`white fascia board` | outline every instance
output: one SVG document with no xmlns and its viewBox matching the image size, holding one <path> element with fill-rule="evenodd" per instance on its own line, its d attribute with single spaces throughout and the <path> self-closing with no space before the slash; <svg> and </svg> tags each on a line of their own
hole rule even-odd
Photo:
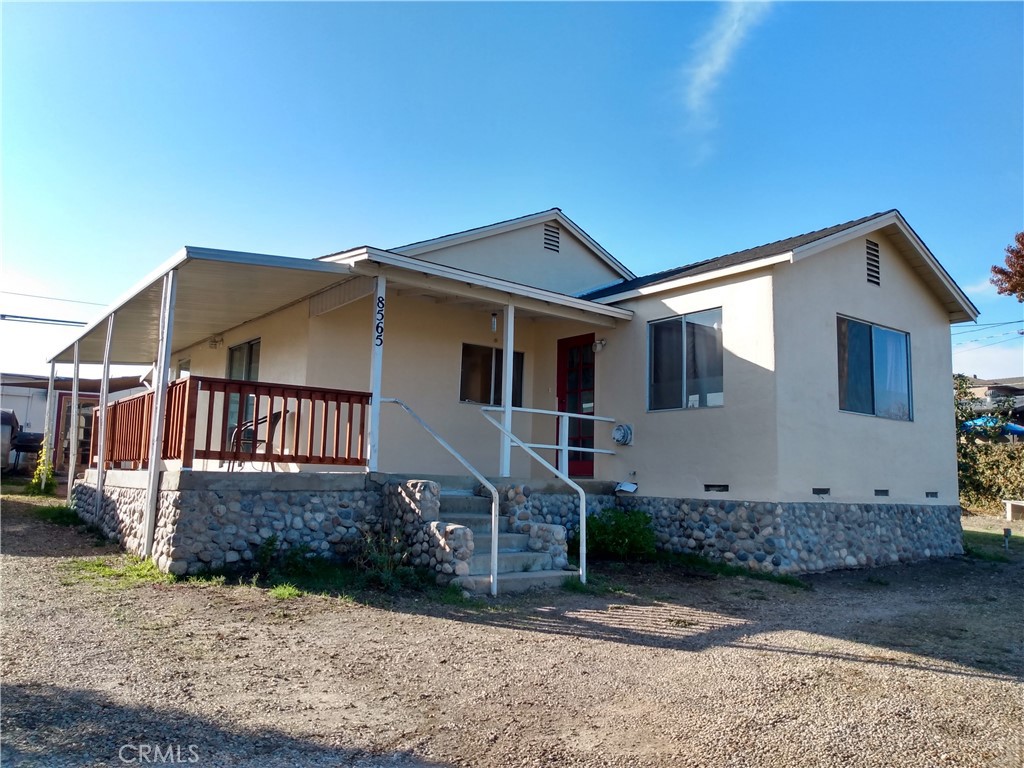
<svg viewBox="0 0 1024 768">
<path fill-rule="evenodd" d="M 186 246 L 184 250 L 190 260 L 214 261 L 218 262 L 316 272 L 331 273 L 342 273 L 346 271 L 334 262 L 281 256 Z"/>
<path fill-rule="evenodd" d="M 857 226 L 821 239 L 807 245 L 794 249 L 794 261 L 798 261 L 853 239 L 861 237 L 894 224 L 918 253 L 934 275 L 960 306 L 964 314 L 973 320 L 979 315 L 979 311 L 898 211 L 894 211 L 865 222 Z"/>
<path fill-rule="evenodd" d="M 871 219 L 856 226 L 825 237 L 794 249 L 794 262 L 798 261 L 831 248 L 846 241 L 867 235 L 871 232 L 898 222 L 896 211 Z"/>
<path fill-rule="evenodd" d="M 534 214 L 503 222 L 448 235 L 395 249 L 389 252 L 409 256 L 417 256 L 447 247 L 464 243 L 516 230 L 554 219 L 567 229 L 602 261 L 626 279 L 632 279 L 637 276 L 627 268 L 570 219 L 556 208 Z"/>
<path fill-rule="evenodd" d="M 338 256 L 341 263 L 354 265 L 362 261 L 369 261 L 380 265 L 393 267 L 435 277 L 447 279 L 522 297 L 618 319 L 629 320 L 633 315 L 633 311 L 600 305 L 598 303 L 492 277 L 389 252 L 371 248 L 363 247 Z"/>
<path fill-rule="evenodd" d="M 69 342 L 48 359 L 47 363 L 54 363 L 58 357 L 71 350 L 76 342 L 86 337 L 107 321 L 108 317 L 119 310 L 138 294 L 149 288 L 156 282 L 160 280 L 169 272 L 185 263 L 188 259 L 187 248 L 183 247 L 172 257 L 159 266 L 103 310 L 99 316 L 87 325 Z"/>
<path fill-rule="evenodd" d="M 622 293 L 595 299 L 594 302 L 603 304 L 620 302 L 630 299 L 639 298 L 688 287 L 760 269 L 780 263 L 789 263 L 793 261 L 793 252 L 789 251 L 781 254 L 725 268 L 691 276 L 685 276 L 656 283 L 629 290 Z"/>
</svg>

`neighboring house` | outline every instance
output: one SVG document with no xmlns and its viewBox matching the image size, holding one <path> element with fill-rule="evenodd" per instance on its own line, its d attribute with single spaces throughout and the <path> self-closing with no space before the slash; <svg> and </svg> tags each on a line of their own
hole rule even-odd
<svg viewBox="0 0 1024 768">
<path fill-rule="evenodd" d="M 980 379 L 975 376 L 971 381 L 970 389 L 973 395 L 980 399 L 975 408 L 977 413 L 992 413 L 994 410 L 1008 408 L 1010 420 L 1018 424 L 1024 425 L 1024 377 L 1012 377 L 993 379 Z"/>
<path fill-rule="evenodd" d="M 21 430 L 30 433 L 44 433 L 49 395 L 48 377 L 26 374 L 0 373 L 0 404 L 16 414 Z M 57 421 L 57 433 L 63 436 L 61 449 L 57 453 L 55 468 L 58 472 L 67 468 L 70 448 L 69 429 L 73 379 L 66 377 L 57 377 L 54 382 L 53 394 Z M 99 381 L 83 379 L 79 383 L 78 423 L 80 440 L 84 454 L 79 462 L 83 464 L 88 457 L 87 451 L 92 423 L 92 410 L 98 402 Z M 137 377 L 117 377 L 110 381 L 109 390 L 123 396 L 144 390 Z M 30 465 L 23 460 L 18 465 L 24 469 Z M 9 458 L 13 466 L 14 455 L 13 450 Z"/>
<path fill-rule="evenodd" d="M 553 558 L 546 568 L 563 563 L 565 528 L 579 527 L 578 503 L 569 488 L 544 487 L 553 474 L 512 443 L 518 439 L 574 478 L 593 478 L 589 504 L 643 508 L 651 514 L 663 548 L 703 553 L 763 570 L 796 571 L 881 563 L 960 551 L 949 324 L 975 319 L 977 310 L 896 210 L 653 275 L 637 277 L 557 209 L 388 250 L 364 246 L 310 261 L 188 247 L 82 333 L 77 346 L 83 362 L 102 362 L 105 341 L 113 363 L 157 363 L 159 393 L 163 370 L 189 374 L 170 387 L 162 457 L 143 484 L 124 473 L 91 473 L 81 489 L 80 508 L 89 508 L 96 484 L 110 507 L 144 505 L 147 529 L 119 533 L 130 546 L 158 554 L 161 566 L 181 571 L 253 556 L 246 543 L 184 542 L 178 522 L 156 523 L 159 493 L 173 493 L 175 510 L 226 508 L 236 529 L 275 504 L 282 508 L 281 528 L 305 543 L 323 516 L 352 524 L 352 519 L 321 508 L 321 493 L 333 486 L 381 511 L 381 518 L 424 523 L 406 536 L 419 562 L 471 582 L 459 559 L 479 557 L 465 528 L 430 524 L 456 521 L 458 504 L 430 483 L 409 485 L 394 478 L 467 475 L 464 468 L 390 398 L 401 399 L 482 474 L 499 479 L 504 526 Z M 113 408 L 104 459 L 114 468 L 147 465 L 147 447 L 127 444 L 130 404 Z M 351 533 L 325 532 L 313 547 L 341 552 Z M 265 539 L 272 527 L 252 522 L 249 540 Z M 263 469 L 263 480 L 224 470 Z M 349 469 L 363 474 L 343 480 L 324 474 Z M 481 414 L 481 404 L 510 435 L 506 436 Z M 69 346 L 54 358 L 67 363 L 75 350 Z M 498 540 L 478 528 L 475 539 Z"/>
</svg>

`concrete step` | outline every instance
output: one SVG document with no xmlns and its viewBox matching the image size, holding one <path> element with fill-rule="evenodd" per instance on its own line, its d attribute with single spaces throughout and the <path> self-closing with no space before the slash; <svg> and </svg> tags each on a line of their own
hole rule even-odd
<svg viewBox="0 0 1024 768">
<path fill-rule="evenodd" d="M 499 553 L 506 552 L 519 552 L 528 550 L 529 534 L 499 533 L 498 538 Z M 490 533 L 477 535 L 474 530 L 474 550 L 475 554 L 490 553 L 491 539 Z"/>
<path fill-rule="evenodd" d="M 551 554 L 522 551 L 514 552 L 499 553 L 498 560 L 498 573 L 531 572 L 549 570 L 553 567 Z M 490 552 L 481 552 L 476 550 L 469 562 L 470 575 L 490 574 Z"/>
<path fill-rule="evenodd" d="M 446 514 L 463 513 L 490 514 L 491 508 L 491 499 L 481 497 L 466 493 L 450 493 L 442 492 L 440 500 L 440 509 L 441 519 L 447 520 Z"/>
<path fill-rule="evenodd" d="M 474 538 L 478 535 L 489 535 L 491 532 L 491 516 L 489 512 L 485 514 L 475 513 L 446 513 L 443 509 L 440 514 L 440 519 L 447 523 L 452 523 L 466 526 L 472 529 L 474 533 Z M 507 521 L 503 516 L 499 520 L 499 534 L 506 533 Z"/>
<path fill-rule="evenodd" d="M 498 595 L 520 592 L 535 588 L 561 588 L 568 579 L 579 580 L 579 571 L 559 570 L 561 571 L 543 571 L 510 573 L 498 574 Z M 490 575 L 471 575 L 463 577 L 458 581 L 464 590 L 477 594 L 490 594 Z"/>
</svg>

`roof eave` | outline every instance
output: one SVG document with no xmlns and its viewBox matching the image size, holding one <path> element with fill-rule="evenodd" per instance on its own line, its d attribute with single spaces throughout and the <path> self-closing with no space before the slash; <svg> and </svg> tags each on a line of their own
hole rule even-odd
<svg viewBox="0 0 1024 768">
<path fill-rule="evenodd" d="M 794 261 L 798 261 L 847 241 L 887 227 L 895 227 L 919 256 L 928 271 L 921 276 L 935 292 L 946 311 L 951 324 L 973 321 L 981 313 L 903 217 L 898 210 L 893 210 L 858 225 L 794 249 Z"/>
<path fill-rule="evenodd" d="M 743 263 L 694 275 L 684 275 L 592 300 L 596 303 L 610 304 L 688 287 L 725 278 L 744 273 L 763 269 L 779 263 L 788 263 L 792 261 L 793 251 L 782 253 Z"/>
</svg>

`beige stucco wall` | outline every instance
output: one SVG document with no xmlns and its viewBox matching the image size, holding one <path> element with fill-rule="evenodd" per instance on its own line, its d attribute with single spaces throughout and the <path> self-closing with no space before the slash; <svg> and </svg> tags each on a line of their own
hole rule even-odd
<svg viewBox="0 0 1024 768">
<path fill-rule="evenodd" d="M 382 395 L 402 399 L 480 470 L 494 476 L 499 468 L 499 432 L 482 417 L 479 406 L 459 401 L 462 343 L 501 348 L 504 337 L 504 316 L 498 307 L 497 331 L 491 332 L 491 310 L 472 309 L 456 304 L 442 304 L 388 290 Z M 226 377 L 228 348 L 252 339 L 261 338 L 260 381 L 368 391 L 371 350 L 371 297 L 366 297 L 319 316 L 310 317 L 306 301 L 224 333 L 224 344 L 213 350 L 205 343 L 175 352 L 174 361 L 190 358 L 192 374 Z M 583 323 L 523 315 L 517 316 L 515 349 L 525 353 L 523 406 L 550 409 L 556 408 L 557 339 L 587 333 L 594 328 Z M 380 465 L 382 471 L 439 474 L 465 474 L 465 470 L 395 405 L 383 405 Z M 554 418 L 519 414 L 514 419 L 515 434 L 534 442 L 555 442 Z M 545 473 L 519 449 L 513 448 L 512 474 L 520 477 Z M 610 437 L 603 435 L 602 447 L 610 447 Z M 306 467 L 317 472 L 325 467 Z"/>
<path fill-rule="evenodd" d="M 417 256 L 425 260 L 572 295 L 610 283 L 621 278 L 613 269 L 600 260 L 567 230 L 560 226 L 560 247 L 557 253 L 543 248 L 544 225 L 537 224 L 472 242 L 450 246 Z"/>
<path fill-rule="evenodd" d="M 898 503 L 957 504 L 957 494 L 951 372 L 951 352 L 948 318 L 935 298 L 880 232 L 867 236 L 880 245 L 881 286 L 866 282 L 865 242 L 863 237 L 796 263 L 776 266 L 775 301 L 776 348 L 778 367 L 778 419 L 779 491 L 785 500 L 812 500 L 811 487 L 831 487 L 831 501 L 873 501 Z M 836 314 L 910 333 L 913 422 L 898 421 L 839 411 Z M 889 489 L 890 497 L 875 499 L 874 489 Z M 938 499 L 926 499 L 925 491 L 938 491 Z"/>
<path fill-rule="evenodd" d="M 634 427 L 634 445 L 616 448 L 617 455 L 598 459 L 599 476 L 616 480 L 633 480 L 639 484 L 638 494 L 654 496 L 754 499 L 775 498 L 777 467 L 775 428 L 775 362 L 772 326 L 772 279 L 766 271 L 756 275 L 717 281 L 689 291 L 667 292 L 620 304 L 636 313 L 632 321 L 606 333 L 608 345 L 598 356 L 598 390 L 601 401 L 609 404 L 601 410 Z M 722 407 L 651 411 L 647 410 L 648 322 L 718 307 L 722 307 L 724 402 Z M 728 494 L 704 493 L 704 484 L 729 484 Z"/>
</svg>

